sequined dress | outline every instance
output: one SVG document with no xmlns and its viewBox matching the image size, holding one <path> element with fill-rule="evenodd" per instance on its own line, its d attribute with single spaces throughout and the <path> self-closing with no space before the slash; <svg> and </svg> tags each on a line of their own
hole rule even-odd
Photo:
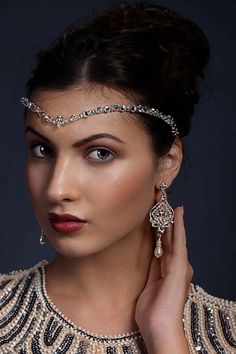
<svg viewBox="0 0 236 354">
<path fill-rule="evenodd" d="M 42 260 L 30 269 L 14 271 L 8 274 L 0 274 L 0 353 L 35 354 L 42 354 L 46 353 L 55 354 L 87 354 L 91 353 L 110 354 L 132 354 L 147 353 L 144 342 L 139 331 L 128 334 L 122 334 L 115 336 L 103 336 L 95 334 L 76 326 L 59 311 L 47 295 L 45 284 L 45 265 L 48 261 Z M 188 296 L 185 304 L 183 316 L 183 325 L 190 353 L 209 354 L 213 353 L 230 354 L 236 354 L 236 302 L 215 297 L 207 293 L 199 286 L 191 283 L 191 291 Z"/>
</svg>

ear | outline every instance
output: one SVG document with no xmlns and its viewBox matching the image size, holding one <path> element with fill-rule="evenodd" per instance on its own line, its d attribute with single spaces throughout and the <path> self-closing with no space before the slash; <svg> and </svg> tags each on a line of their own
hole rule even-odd
<svg viewBox="0 0 236 354">
<path fill-rule="evenodd" d="M 183 144 L 179 137 L 177 137 L 173 143 L 168 153 L 158 159 L 158 161 L 156 173 L 156 186 L 157 190 L 160 190 L 160 186 L 161 182 L 165 182 L 169 188 L 175 178 L 178 174 L 181 166 L 183 155 Z"/>
</svg>

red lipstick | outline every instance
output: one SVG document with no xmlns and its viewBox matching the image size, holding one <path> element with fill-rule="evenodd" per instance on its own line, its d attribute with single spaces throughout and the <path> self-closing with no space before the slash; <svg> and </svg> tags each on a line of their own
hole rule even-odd
<svg viewBox="0 0 236 354">
<path fill-rule="evenodd" d="M 48 213 L 48 218 L 53 229 L 60 233 L 71 233 L 76 231 L 80 229 L 85 225 L 86 221 L 79 218 L 73 215 L 69 214 L 64 214 Z"/>
</svg>

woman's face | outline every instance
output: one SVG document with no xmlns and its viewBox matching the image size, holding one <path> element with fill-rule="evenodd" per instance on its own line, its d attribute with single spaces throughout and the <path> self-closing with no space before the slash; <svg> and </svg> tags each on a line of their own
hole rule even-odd
<svg viewBox="0 0 236 354">
<path fill-rule="evenodd" d="M 77 121 L 59 128 L 40 119 L 35 113 L 28 110 L 26 120 L 26 138 L 28 149 L 27 166 L 26 170 L 28 186 L 39 225 L 44 229 L 48 239 L 58 253 L 71 257 L 79 257 L 96 253 L 114 245 L 116 242 L 135 234 L 149 224 L 148 218 L 150 208 L 155 204 L 156 194 L 156 171 L 154 167 L 154 158 L 147 134 L 140 126 L 127 118 L 127 113 L 116 112 L 92 116 L 87 119 Z M 71 89 L 63 92 L 53 91 L 35 91 L 30 99 L 53 117 L 60 115 L 67 117 L 72 114 L 77 113 L 100 106 L 116 103 L 131 103 L 128 99 L 115 91 L 109 90 L 97 90 L 91 91 Z M 81 229 L 70 233 L 64 233 L 54 230 L 47 215 L 52 212 L 58 214 L 70 214 L 87 221 Z M 107 137 L 91 139 L 96 134 L 108 134 L 113 137 Z M 89 141 L 82 142 L 90 137 Z"/>
</svg>

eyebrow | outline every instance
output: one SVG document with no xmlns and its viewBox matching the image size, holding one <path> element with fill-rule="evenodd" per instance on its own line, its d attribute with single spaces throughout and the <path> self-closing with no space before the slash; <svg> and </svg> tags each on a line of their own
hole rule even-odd
<svg viewBox="0 0 236 354">
<path fill-rule="evenodd" d="M 107 138 L 115 141 L 121 143 L 125 144 L 126 143 L 119 138 L 111 134 L 107 133 L 97 133 L 99 134 L 95 134 L 82 139 L 80 141 L 76 142 L 72 145 L 75 148 L 77 148 L 82 146 L 94 140 L 105 138 Z M 30 126 L 27 126 L 25 129 L 25 134 L 29 131 L 43 140 L 48 143 L 50 143 L 50 140 L 42 134 Z"/>
</svg>

